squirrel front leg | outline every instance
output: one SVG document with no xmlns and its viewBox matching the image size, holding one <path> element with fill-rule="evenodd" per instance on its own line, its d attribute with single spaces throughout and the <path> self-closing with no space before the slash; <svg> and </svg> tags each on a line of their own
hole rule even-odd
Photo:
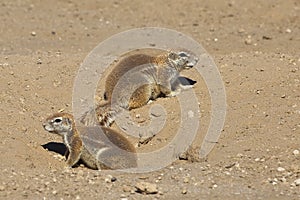
<svg viewBox="0 0 300 200">
<path fill-rule="evenodd" d="M 75 137 L 77 138 L 74 138 L 71 144 L 70 143 L 69 155 L 66 163 L 69 168 L 73 167 L 79 160 L 81 155 L 83 146 L 82 143 L 81 139 L 79 137 Z"/>
<path fill-rule="evenodd" d="M 194 86 L 189 84 L 185 79 L 180 80 L 180 79 L 176 77 L 174 80 L 170 81 L 170 86 L 166 87 L 161 87 L 162 93 L 166 95 L 168 97 L 173 97 L 178 95 L 181 91 L 190 89 L 194 87 Z M 188 84 L 183 84 L 183 83 L 187 83 Z"/>
<path fill-rule="evenodd" d="M 165 87 L 162 87 L 162 93 L 167 97 L 173 97 L 178 95 L 181 91 L 180 89 L 174 90 L 174 91 L 169 89 Z"/>
<path fill-rule="evenodd" d="M 181 91 L 180 83 L 178 79 L 176 78 L 175 77 L 173 81 L 172 79 L 170 80 L 165 80 L 160 86 L 161 94 L 162 92 L 165 96 L 169 97 L 173 97 L 179 94 Z"/>
</svg>

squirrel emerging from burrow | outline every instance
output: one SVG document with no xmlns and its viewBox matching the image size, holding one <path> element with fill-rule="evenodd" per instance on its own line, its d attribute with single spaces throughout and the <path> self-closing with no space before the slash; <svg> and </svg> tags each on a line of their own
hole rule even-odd
<svg viewBox="0 0 300 200">
<path fill-rule="evenodd" d="M 65 155 L 67 158 L 66 164 L 68 168 L 75 166 L 80 159 L 87 167 L 94 169 L 128 169 L 137 167 L 137 160 L 135 147 L 123 136 L 119 133 L 109 128 L 101 127 L 101 131 L 99 126 L 89 127 L 76 125 L 73 116 L 67 113 L 58 113 L 49 117 L 44 121 L 43 126 L 46 131 L 59 135 L 63 138 L 63 141 L 67 149 Z"/>
</svg>

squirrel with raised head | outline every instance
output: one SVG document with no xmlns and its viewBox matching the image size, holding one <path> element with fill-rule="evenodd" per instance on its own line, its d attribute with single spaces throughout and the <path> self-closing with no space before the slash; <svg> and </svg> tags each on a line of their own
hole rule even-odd
<svg viewBox="0 0 300 200">
<path fill-rule="evenodd" d="M 158 50 L 153 51 L 147 50 L 143 52 L 136 52 L 124 56 L 118 61 L 112 64 L 113 69 L 106 79 L 104 96 L 105 102 L 100 104 L 94 109 L 87 111 L 80 119 L 81 123 L 87 126 L 91 126 L 99 124 L 108 127 L 113 123 L 118 113 L 125 109 L 129 110 L 141 107 L 149 102 L 149 100 L 153 100 L 161 96 L 175 96 L 181 92 L 181 90 L 192 87 L 191 85 L 186 86 L 181 83 L 179 79 L 180 72 L 186 69 L 189 69 L 196 65 L 198 59 L 189 53 L 183 51 L 179 52 Z"/>
<path fill-rule="evenodd" d="M 104 127 L 96 127 L 88 127 L 76 126 L 72 115 L 65 113 L 57 113 L 47 118 L 43 124 L 44 129 L 49 132 L 62 136 L 64 144 L 67 148 L 67 152 L 64 155 L 68 157 L 66 163 L 68 167 L 72 167 L 77 164 L 80 159 L 87 167 L 94 169 L 128 169 L 137 167 L 137 160 L 134 146 L 123 136 L 119 133 L 111 129 Z"/>
</svg>

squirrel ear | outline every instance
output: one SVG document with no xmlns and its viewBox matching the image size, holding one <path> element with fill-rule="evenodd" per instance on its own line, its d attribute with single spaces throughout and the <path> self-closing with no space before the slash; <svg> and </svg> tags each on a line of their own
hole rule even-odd
<svg viewBox="0 0 300 200">
<path fill-rule="evenodd" d="M 182 51 L 177 54 L 181 57 L 190 57 L 190 55 L 186 52 Z"/>
<path fill-rule="evenodd" d="M 168 58 L 174 60 L 176 59 L 176 54 L 173 52 L 169 52 L 168 54 Z"/>
<path fill-rule="evenodd" d="M 66 118 L 66 123 L 67 121 L 68 125 L 72 126 L 72 120 L 70 118 Z"/>
</svg>

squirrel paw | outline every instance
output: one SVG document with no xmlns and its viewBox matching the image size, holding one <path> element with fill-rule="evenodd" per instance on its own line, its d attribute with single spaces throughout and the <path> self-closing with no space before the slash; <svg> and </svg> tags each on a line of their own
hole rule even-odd
<svg viewBox="0 0 300 200">
<path fill-rule="evenodd" d="M 169 97 L 173 97 L 177 96 L 180 92 L 180 90 L 174 90 L 176 91 L 171 91 L 170 93 L 165 96 Z"/>
<path fill-rule="evenodd" d="M 190 89 L 195 87 L 194 86 L 194 85 L 180 85 L 180 88 L 184 90 Z"/>
</svg>

